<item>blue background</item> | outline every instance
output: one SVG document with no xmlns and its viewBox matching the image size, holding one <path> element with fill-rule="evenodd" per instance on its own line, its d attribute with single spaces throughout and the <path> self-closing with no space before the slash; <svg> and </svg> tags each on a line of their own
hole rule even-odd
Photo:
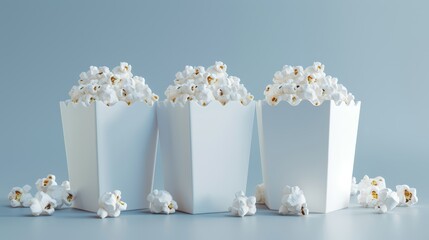
<svg viewBox="0 0 429 240">
<path fill-rule="evenodd" d="M 176 72 L 183 69 L 185 65 L 199 65 L 208 66 L 218 59 L 228 64 L 228 72 L 239 77 L 257 99 L 263 98 L 263 89 L 272 79 L 273 74 L 285 64 L 308 66 L 315 60 L 325 63 L 327 74 L 336 76 L 362 103 L 354 173 L 359 180 L 364 174 L 385 176 L 389 187 L 404 183 L 417 187 L 421 196 L 427 195 L 427 174 L 429 154 L 428 141 L 429 127 L 428 88 L 429 44 L 427 1 L 262 1 L 187 1 L 1 1 L 0 6 L 0 64 L 1 74 L 0 101 L 1 107 L 0 116 L 0 196 L 6 196 L 11 187 L 34 183 L 36 179 L 51 173 L 56 174 L 60 181 L 68 178 L 59 107 L 59 101 L 67 99 L 69 89 L 75 84 L 81 71 L 86 71 L 90 65 L 114 67 L 121 61 L 129 61 L 135 74 L 145 77 L 151 88 L 163 98 L 166 87 L 171 84 Z M 252 195 L 255 185 L 261 182 L 259 149 L 255 127 L 247 192 Z M 158 168 L 155 186 L 162 189 L 162 171 Z"/>
</svg>

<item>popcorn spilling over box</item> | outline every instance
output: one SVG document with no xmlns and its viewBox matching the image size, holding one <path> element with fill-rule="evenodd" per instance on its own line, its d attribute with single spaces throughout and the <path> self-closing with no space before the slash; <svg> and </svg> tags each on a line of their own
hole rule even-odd
<svg viewBox="0 0 429 240">
<path fill-rule="evenodd" d="M 166 91 L 167 100 L 158 104 L 158 123 L 160 131 L 160 142 L 161 158 L 164 164 L 164 179 L 165 189 L 173 195 L 178 205 L 178 210 L 192 214 L 218 212 L 225 212 L 230 205 L 231 197 L 236 193 L 237 189 L 246 189 L 251 140 L 255 106 L 252 96 L 240 82 L 240 78 L 227 75 L 227 66 L 221 62 L 217 62 L 210 68 L 185 66 L 184 71 L 177 73 L 173 85 L 169 86 Z"/>
<path fill-rule="evenodd" d="M 350 181 L 352 174 L 359 117 L 361 102 L 354 102 L 354 97 L 343 85 L 339 84 L 337 79 L 325 74 L 323 64 L 316 62 L 311 66 L 304 68 L 300 66 L 295 67 L 286 65 L 282 70 L 275 73 L 272 84 L 268 85 L 264 91 L 265 101 L 259 101 L 256 108 L 257 114 L 261 160 L 265 190 L 265 203 L 271 209 L 279 209 L 281 202 L 282 191 L 285 184 L 299 186 L 305 193 L 308 206 L 312 212 L 325 213 L 348 207 L 350 196 Z"/>
<path fill-rule="evenodd" d="M 98 199 L 101 194 L 112 189 L 121 189 L 122 193 L 127 196 L 128 210 L 147 208 L 146 197 L 152 190 L 158 133 L 156 117 L 156 108 L 152 105 L 158 100 L 158 96 L 152 93 L 144 78 L 137 76 L 133 76 L 131 64 L 121 63 L 111 71 L 106 67 L 97 67 L 91 66 L 89 70 L 80 74 L 78 85 L 73 87 L 69 94 L 71 99 L 60 103 L 69 176 L 74 189 L 80 197 L 75 200 L 74 208 L 96 212 L 98 208 Z"/>
</svg>

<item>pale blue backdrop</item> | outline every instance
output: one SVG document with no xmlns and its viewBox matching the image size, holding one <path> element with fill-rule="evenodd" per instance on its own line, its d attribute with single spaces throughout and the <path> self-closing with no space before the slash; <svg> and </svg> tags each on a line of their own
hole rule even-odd
<svg viewBox="0 0 429 240">
<path fill-rule="evenodd" d="M 133 65 L 134 74 L 145 76 L 151 88 L 163 98 L 164 89 L 172 82 L 175 73 L 186 65 L 209 65 L 220 59 L 228 65 L 229 73 L 240 77 L 249 90 L 260 100 L 263 96 L 263 89 L 271 80 L 274 72 L 286 64 L 309 65 L 317 59 L 325 64 L 327 73 L 336 76 L 362 102 L 362 106 L 355 165 L 355 175 L 359 178 L 365 174 L 385 176 L 389 188 L 402 182 L 418 187 L 421 195 L 426 194 L 424 182 L 428 180 L 427 174 L 429 155 L 428 139 L 429 129 L 428 87 L 429 44 L 427 1 L 254 1 L 199 1 L 1 1 L 0 6 L 0 137 L 0 196 L 5 197 L 11 187 L 28 183 L 32 185 L 37 178 L 53 172 L 59 179 L 67 179 L 67 173 L 59 106 L 58 101 L 67 99 L 69 88 L 77 82 L 79 73 L 92 65 L 116 66 L 120 61 L 126 61 Z M 261 181 L 257 136 L 255 131 L 250 165 L 248 193 L 253 193 L 255 185 Z M 155 186 L 162 188 L 162 171 L 157 171 Z"/>
</svg>

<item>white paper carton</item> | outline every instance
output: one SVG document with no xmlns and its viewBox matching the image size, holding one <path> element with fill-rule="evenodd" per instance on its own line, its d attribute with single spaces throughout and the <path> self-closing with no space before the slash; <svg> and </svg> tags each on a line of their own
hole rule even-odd
<svg viewBox="0 0 429 240">
<path fill-rule="evenodd" d="M 237 102 L 230 102 L 224 106 L 217 102 L 212 102 L 207 106 L 201 106 L 195 102 L 191 102 L 184 105 L 174 104 L 166 101 L 158 103 L 158 123 L 160 131 L 160 152 L 164 167 L 164 179 L 165 189 L 170 192 L 178 204 L 178 210 L 193 214 L 219 212 L 226 212 L 237 191 L 246 190 L 255 105 L 254 101 L 245 106 Z"/>
<path fill-rule="evenodd" d="M 73 207 L 94 212 L 98 211 L 98 197 L 106 191 L 121 190 L 123 199 L 128 203 L 128 210 L 148 208 L 146 197 L 152 190 L 158 133 L 156 117 L 156 106 L 151 107 L 141 102 L 137 102 L 128 107 L 123 101 L 109 107 L 99 101 L 86 108 L 80 104 L 68 104 L 60 102 L 63 129 L 69 177 L 72 189 L 78 193 Z"/>
<path fill-rule="evenodd" d="M 359 117 L 361 103 L 342 104 L 338 106 L 332 101 L 328 101 L 316 107 L 307 101 L 303 101 L 297 106 L 292 106 L 286 102 L 281 102 L 276 106 L 270 106 L 264 101 L 258 101 L 257 106 L 257 114 L 263 181 L 265 185 L 266 205 L 271 209 L 279 209 L 281 202 L 282 192 L 285 185 L 298 186 L 303 190 L 308 204 L 308 208 L 312 212 L 325 213 L 348 207 L 350 196 L 350 183 L 352 176 Z"/>
</svg>

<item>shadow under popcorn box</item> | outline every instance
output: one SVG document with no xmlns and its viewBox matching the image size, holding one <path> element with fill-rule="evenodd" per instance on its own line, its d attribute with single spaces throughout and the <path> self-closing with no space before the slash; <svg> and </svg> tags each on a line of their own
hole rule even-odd
<svg viewBox="0 0 429 240">
<path fill-rule="evenodd" d="M 60 102 L 61 113 L 69 177 L 72 188 L 77 194 L 73 207 L 88 211 L 96 212 L 98 208 L 98 199 L 103 193 L 117 189 L 121 190 L 123 199 L 127 202 L 127 210 L 141 209 L 149 207 L 145 197 L 151 192 L 153 185 L 155 161 L 157 146 L 158 132 L 156 116 L 156 106 L 149 106 L 142 102 L 137 102 L 129 106 L 123 102 L 119 102 L 113 106 L 107 106 L 101 102 L 97 101 L 88 107 L 78 104 Z"/>
<path fill-rule="evenodd" d="M 303 101 L 297 106 L 292 106 L 283 100 L 276 106 L 270 106 L 264 101 L 258 101 L 256 109 L 257 115 L 263 181 L 265 186 L 266 205 L 272 210 L 280 208 L 284 185 L 299 186 L 304 192 L 309 210 L 318 213 L 326 213 L 348 207 L 349 203 L 357 134 L 361 102 L 351 102 L 348 106 L 344 103 L 337 105 L 332 101 L 326 101 L 321 105 L 316 107 L 307 101 Z"/>
<path fill-rule="evenodd" d="M 206 106 L 201 106 L 195 102 L 191 102 L 181 105 L 166 101 L 158 103 L 158 123 L 160 131 L 160 152 L 164 167 L 164 179 L 165 189 L 170 192 L 178 204 L 178 211 L 194 214 L 220 212 L 226 212 L 238 190 L 246 190 L 255 105 L 253 101 L 245 106 L 238 102 L 229 102 L 225 106 L 215 100 Z"/>
</svg>

